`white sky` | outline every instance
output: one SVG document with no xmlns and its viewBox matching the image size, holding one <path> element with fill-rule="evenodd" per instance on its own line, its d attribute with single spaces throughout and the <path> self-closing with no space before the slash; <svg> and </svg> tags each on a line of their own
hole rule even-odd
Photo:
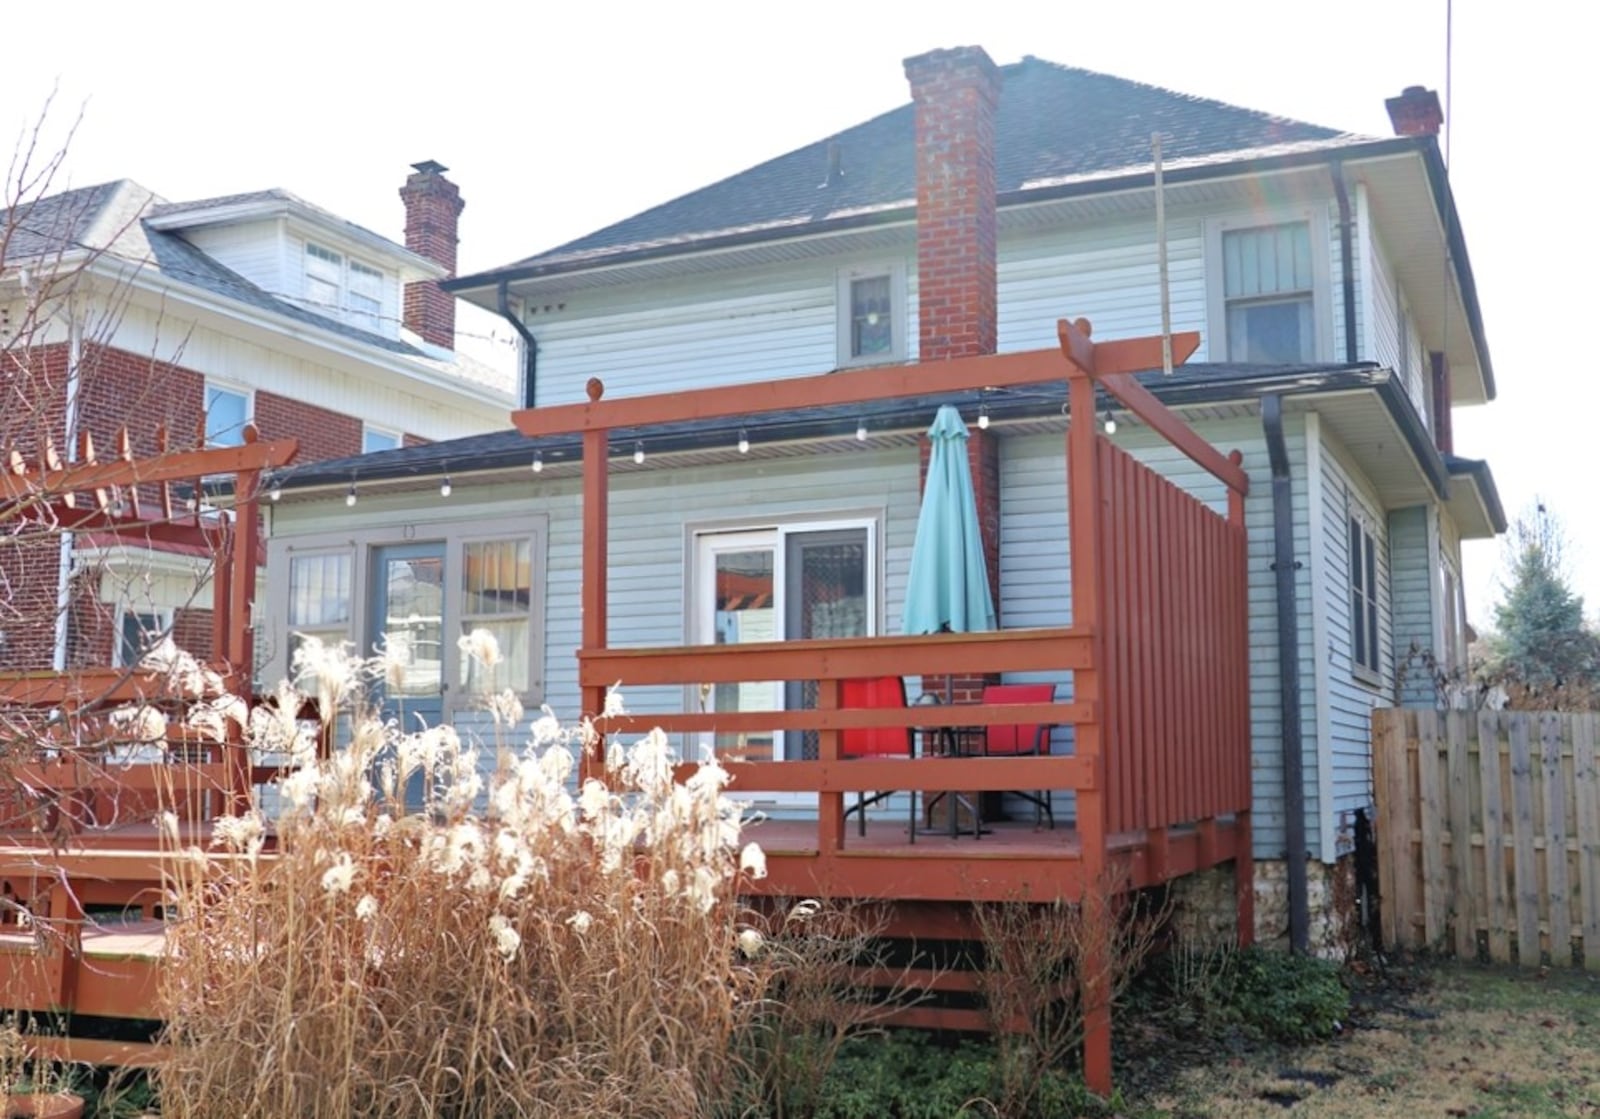
<svg viewBox="0 0 1600 1119">
<path fill-rule="evenodd" d="M 466 199 L 459 264 L 473 271 L 529 255 L 831 133 L 909 100 L 900 60 L 934 47 L 979 43 L 1001 64 L 1031 54 L 1347 130 L 1389 135 L 1383 99 L 1414 83 L 1446 91 L 1446 0 L 1218 0 L 1106 4 L 978 3 L 681 3 L 498 4 L 279 0 L 272 4 L 87 2 L 8 5 L 0 83 L 0 125 L 14 134 L 33 119 L 55 85 L 54 136 L 84 107 L 63 186 L 129 177 L 175 201 L 279 186 L 398 240 L 403 218 L 396 192 L 411 163 L 429 157 L 449 166 Z M 1489 458 L 1512 516 L 1539 495 L 1569 528 L 1571 573 L 1591 612 L 1600 605 L 1600 510 L 1589 467 L 1600 399 L 1581 331 L 1595 298 L 1580 269 L 1594 260 L 1592 50 L 1600 20 L 1590 4 L 1462 0 L 1455 6 L 1452 102 L 1447 111 L 1452 172 L 1501 393 L 1495 404 L 1457 413 L 1457 453 Z M 1498 593 L 1499 546 L 1479 543 L 1467 551 L 1469 615 L 1482 626 Z"/>
</svg>

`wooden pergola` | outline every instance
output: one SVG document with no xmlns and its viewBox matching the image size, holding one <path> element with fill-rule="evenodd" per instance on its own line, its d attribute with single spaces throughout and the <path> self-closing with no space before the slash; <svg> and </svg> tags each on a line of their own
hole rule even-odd
<svg viewBox="0 0 1600 1119">
<path fill-rule="evenodd" d="M 591 380 L 587 402 L 515 412 L 516 427 L 532 439 L 582 432 L 582 646 L 577 652 L 584 711 L 603 732 L 659 728 L 681 733 L 811 731 L 820 743 L 816 761 L 725 761 L 736 790 L 815 795 L 816 824 L 769 825 L 761 836 L 770 876 L 756 887 L 774 895 L 876 898 L 917 908 L 925 925 L 929 903 L 1081 900 L 1087 890 L 1138 888 L 1233 860 L 1240 938 L 1249 941 L 1253 924 L 1244 497 L 1250 485 L 1238 454 L 1216 450 L 1139 383 L 1133 373 L 1162 366 L 1162 337 L 1094 342 L 1087 321 L 1061 321 L 1058 349 L 945 360 L 612 400 Z M 616 430 L 1016 387 L 1065 382 L 1070 420 L 1064 455 L 1068 487 L 1072 625 L 1063 628 L 702 646 L 613 648 L 607 612 L 609 437 Z M 979 843 L 908 842 L 897 828 L 877 824 L 865 840 L 846 837 L 845 795 L 886 788 L 922 793 L 1030 788 L 1073 791 L 1076 825 L 1056 832 L 998 835 Z M 973 727 L 1037 722 L 1073 727 L 1072 754 L 1008 758 L 842 759 L 839 732 L 856 726 Z M 840 682 L 860 676 L 1071 672 L 1073 700 L 1030 705 L 841 709 Z M 816 709 L 763 712 L 647 712 L 605 718 L 605 696 L 611 686 L 726 684 L 794 680 L 817 682 Z M 1098 389 L 1225 485 L 1228 511 L 1221 515 L 1115 446 L 1096 429 Z M 1094 961 L 1086 961 L 1086 1074 L 1092 1088 L 1111 1088 L 1109 995 Z M 976 1012 L 936 1010 L 911 1015 L 925 1024 L 972 1028 Z M 1199 347 L 1197 333 L 1171 337 L 1173 361 L 1181 363 Z M 603 778 L 598 754 L 590 754 L 583 773 Z"/>
<path fill-rule="evenodd" d="M 251 766 L 240 727 L 230 721 L 221 737 L 171 720 L 163 738 L 169 756 L 159 765 L 108 765 L 102 754 L 121 737 L 109 718 L 111 710 L 135 704 L 165 713 L 184 700 L 164 673 L 146 668 L 97 668 L 0 673 L 0 709 L 43 716 L 46 736 L 32 756 L 15 755 L 7 761 L 6 792 L 35 806 L 0 831 L 0 879 L 21 887 L 34 918 L 35 931 L 19 929 L 14 909 L 0 910 L 0 985 L 0 1004 L 8 1010 L 139 1020 L 153 1019 L 160 962 L 162 889 L 166 859 L 154 820 L 140 818 L 103 827 L 87 827 L 106 798 L 145 806 L 170 805 L 184 811 L 183 840 L 201 842 L 206 819 L 249 807 L 252 787 L 277 775 L 276 768 Z M 175 450 L 160 430 L 151 456 L 135 456 L 127 431 L 118 434 L 115 453 L 102 457 L 86 434 L 69 463 L 47 442 L 33 463 L 14 449 L 0 455 L 0 511 L 42 534 L 69 531 L 156 550 L 174 547 L 211 556 L 213 657 L 207 666 L 227 693 L 252 701 L 253 610 L 260 553 L 260 502 L 262 474 L 290 463 L 297 450 L 295 440 L 264 441 L 248 426 L 240 446 Z M 31 1039 L 40 1055 L 99 1063 L 146 1065 L 159 1055 L 150 1044 L 65 1036 Z M 232 476 L 231 511 L 207 509 L 204 495 Z M 111 909 L 120 919 L 103 925 L 86 916 Z"/>
</svg>

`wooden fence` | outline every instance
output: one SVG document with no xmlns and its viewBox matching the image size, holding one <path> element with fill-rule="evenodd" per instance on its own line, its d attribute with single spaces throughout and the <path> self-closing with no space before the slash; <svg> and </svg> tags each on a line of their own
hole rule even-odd
<svg viewBox="0 0 1600 1119">
<path fill-rule="evenodd" d="M 1460 958 L 1486 957 L 1497 962 L 1572 964 L 1580 957 L 1587 968 L 1600 971 L 1600 773 L 1596 766 L 1600 715 L 1526 712 L 1439 712 L 1389 709 L 1374 712 L 1373 733 L 1381 905 L 1385 941 L 1404 947 L 1452 948 Z"/>
</svg>

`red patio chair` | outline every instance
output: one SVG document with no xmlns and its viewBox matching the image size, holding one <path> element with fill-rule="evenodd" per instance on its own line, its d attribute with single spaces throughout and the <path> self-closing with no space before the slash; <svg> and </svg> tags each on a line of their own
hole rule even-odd
<svg viewBox="0 0 1600 1119">
<path fill-rule="evenodd" d="M 1052 725 L 1043 723 L 989 726 L 984 736 L 984 756 L 1033 756 L 1048 754 Z M 1050 703 L 1054 701 L 1055 683 L 987 685 L 983 690 L 981 703 L 987 705 Z M 1042 789 L 1033 792 L 1015 791 L 1017 795 L 1034 804 L 1036 828 L 1047 817 L 1052 831 L 1054 823 L 1050 789 Z"/>
<path fill-rule="evenodd" d="M 883 757 L 914 757 L 914 739 L 912 727 L 847 728 L 840 731 L 840 754 L 846 758 Z M 847 709 L 867 708 L 878 709 L 906 708 L 907 704 L 904 682 L 898 675 L 841 680 L 840 707 Z M 859 793 L 856 804 L 846 809 L 845 816 L 857 813 L 859 834 L 865 837 L 865 808 L 893 796 L 893 790 L 871 794 Z M 910 812 L 910 837 L 915 842 L 915 797 Z"/>
</svg>

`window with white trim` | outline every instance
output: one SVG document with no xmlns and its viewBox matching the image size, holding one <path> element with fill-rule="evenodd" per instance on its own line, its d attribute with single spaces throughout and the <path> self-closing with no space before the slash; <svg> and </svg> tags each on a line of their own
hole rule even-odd
<svg viewBox="0 0 1600 1119">
<path fill-rule="evenodd" d="M 838 362 L 840 366 L 879 364 L 905 360 L 907 353 L 906 289 L 904 268 L 898 265 L 841 270 L 838 279 Z"/>
<path fill-rule="evenodd" d="M 1440 569 L 1440 585 L 1442 601 L 1442 649 L 1439 658 L 1439 669 L 1450 672 L 1465 665 L 1465 630 L 1459 580 L 1454 567 L 1448 558 L 1441 558 Z"/>
<path fill-rule="evenodd" d="M 1316 354 L 1315 299 L 1316 275 L 1309 222 L 1299 221 L 1276 225 L 1222 231 L 1221 242 L 1227 354 L 1228 360 L 1251 363 L 1294 363 L 1314 361 Z"/>
<path fill-rule="evenodd" d="M 338 318 L 375 333 L 392 334 L 383 318 L 385 275 L 381 270 L 309 240 L 305 245 L 305 302 L 315 311 Z"/>
<path fill-rule="evenodd" d="M 247 390 L 207 380 L 204 394 L 206 445 L 210 447 L 225 447 L 242 445 L 244 441 L 244 429 L 251 419 L 251 393 Z"/>
<path fill-rule="evenodd" d="M 1348 525 L 1350 585 L 1351 641 L 1353 667 L 1358 675 L 1368 674 L 1376 678 L 1381 668 L 1380 647 L 1377 542 L 1373 527 L 1361 514 L 1350 513 Z"/>
<path fill-rule="evenodd" d="M 364 425 L 362 454 L 397 449 L 402 445 L 402 436 L 399 432 L 371 425 Z"/>
</svg>

